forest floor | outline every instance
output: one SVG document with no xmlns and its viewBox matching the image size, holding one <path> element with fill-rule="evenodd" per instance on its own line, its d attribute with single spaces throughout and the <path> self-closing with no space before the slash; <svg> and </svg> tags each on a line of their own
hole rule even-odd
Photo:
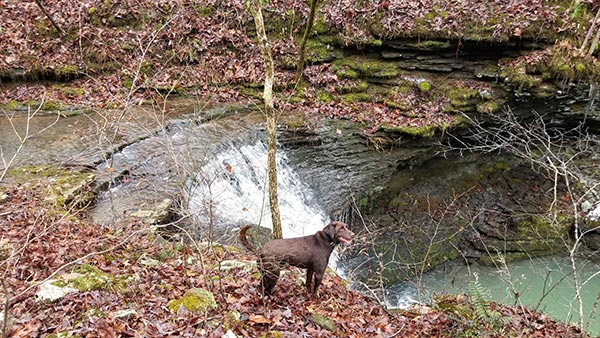
<svg viewBox="0 0 600 338">
<path fill-rule="evenodd" d="M 437 296 L 431 305 L 390 312 L 373 299 L 349 288 L 348 282 L 331 273 L 327 273 L 316 297 L 307 294 L 301 280 L 303 273 L 295 268 L 284 274 L 271 297 L 265 299 L 259 296 L 259 276 L 252 256 L 233 246 L 167 239 L 169 233 L 135 220 L 125 222 L 119 227 L 106 227 L 90 224 L 85 218 L 85 210 L 59 208 L 47 198 L 50 182 L 42 178 L 35 183 L 5 186 L 0 193 L 0 260 L 2 316 L 7 319 L 1 330 L 8 337 L 177 337 L 371 337 L 584 337 L 577 328 L 554 321 L 543 314 L 523 307 L 509 307 L 490 302 L 478 296 Z M 43 299 L 41 289 L 54 289 L 55 299 Z"/>
</svg>

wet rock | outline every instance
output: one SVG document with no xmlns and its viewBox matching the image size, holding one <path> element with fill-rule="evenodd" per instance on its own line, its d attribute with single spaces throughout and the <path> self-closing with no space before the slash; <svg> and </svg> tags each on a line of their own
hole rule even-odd
<svg viewBox="0 0 600 338">
<path fill-rule="evenodd" d="M 597 218 L 591 218 L 588 213 L 588 218 L 584 220 L 584 222 L 580 230 L 583 235 L 583 242 L 585 246 L 594 251 L 600 250 L 600 220 Z M 596 212 L 600 213 L 600 207 L 596 207 L 596 208 L 589 213 Z"/>
<path fill-rule="evenodd" d="M 130 215 L 133 217 L 138 218 L 151 225 L 155 225 L 164 224 L 170 223 L 175 217 L 175 213 L 173 210 L 173 203 L 171 199 L 165 199 L 155 204 L 149 206 L 146 208 L 140 209 Z"/>
<path fill-rule="evenodd" d="M 45 165 L 39 166 L 26 166 L 20 167 L 10 170 L 7 175 L 7 180 L 12 183 L 28 185 L 31 184 L 41 184 L 47 186 L 47 193 L 45 199 L 57 206 L 66 208 L 71 207 L 85 207 L 92 203 L 95 197 L 94 190 L 96 175 L 84 167 L 65 167 Z"/>
<path fill-rule="evenodd" d="M 378 226 L 369 226 L 369 234 L 363 243 L 370 243 L 362 247 L 346 258 L 347 266 L 353 269 L 353 277 L 365 282 L 392 285 L 457 257 L 474 258 L 483 263 L 491 263 L 497 259 L 510 260 L 551 254 L 566 249 L 565 244 L 572 221 L 564 215 L 559 217 L 560 223 L 554 223 L 545 215 L 553 199 L 544 192 L 551 188 L 545 186 L 546 178 L 532 171 L 530 166 L 510 157 L 498 157 L 493 161 L 486 157 L 484 163 L 476 154 L 450 160 L 439 158 L 426 158 L 431 155 L 425 152 L 421 160 L 414 158 L 405 165 L 396 168 L 396 172 L 377 195 L 360 200 L 361 219 L 375 219 Z"/>
</svg>

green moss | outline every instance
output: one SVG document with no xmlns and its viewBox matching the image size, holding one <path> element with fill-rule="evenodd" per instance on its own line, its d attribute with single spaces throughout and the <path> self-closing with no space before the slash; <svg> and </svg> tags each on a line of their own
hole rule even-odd
<svg viewBox="0 0 600 338">
<path fill-rule="evenodd" d="M 431 89 L 431 83 L 428 81 L 424 80 L 424 81 L 419 82 L 418 86 L 420 91 L 423 92 L 429 92 Z"/>
<path fill-rule="evenodd" d="M 215 300 L 213 294 L 206 290 L 197 288 L 192 288 L 185 293 L 183 297 L 170 301 L 167 306 L 169 310 L 173 313 L 177 313 L 177 312 L 181 306 L 184 306 L 188 311 L 197 313 L 198 312 L 203 312 L 213 310 L 217 308 L 217 305 Z"/>
<path fill-rule="evenodd" d="M 58 90 L 63 93 L 66 97 L 72 98 L 76 98 L 84 95 L 86 90 L 80 87 L 72 87 L 65 85 L 53 85 L 52 88 Z"/>
<path fill-rule="evenodd" d="M 241 314 L 236 310 L 229 310 L 225 315 L 223 319 L 223 326 L 227 329 L 229 329 L 236 326 L 240 323 L 241 318 Z"/>
<path fill-rule="evenodd" d="M 359 72 L 347 66 L 336 66 L 334 63 L 334 70 L 339 79 L 358 79 L 360 74 L 359 73 Z"/>
<path fill-rule="evenodd" d="M 129 285 L 135 282 L 135 278 L 129 275 L 113 276 L 103 272 L 96 267 L 90 264 L 84 264 L 73 269 L 74 274 L 70 274 L 66 280 L 63 276 L 56 282 L 54 284 L 61 287 L 70 287 L 84 292 L 88 291 L 108 289 L 120 292 L 125 292 Z"/>
<path fill-rule="evenodd" d="M 57 111 L 66 110 L 68 107 L 62 103 L 61 103 L 57 101 L 47 100 L 42 102 L 40 101 L 35 100 L 31 100 L 29 101 L 23 102 L 23 106 L 26 107 L 28 106 L 33 108 L 33 107 L 37 109 L 38 107 L 42 110 L 49 111 Z"/>
<path fill-rule="evenodd" d="M 386 100 L 385 103 L 385 105 L 391 108 L 394 108 L 402 110 L 408 110 L 410 109 L 409 105 L 403 102 L 398 102 L 390 100 Z"/>
<path fill-rule="evenodd" d="M 411 45 L 414 47 L 420 49 L 435 49 L 446 48 L 450 47 L 450 46 L 449 42 L 445 42 L 432 40 L 425 40 Z"/>
<path fill-rule="evenodd" d="M 519 90 L 527 90 L 531 88 L 538 82 L 534 76 L 527 74 L 524 67 L 506 67 L 501 71 L 500 76 L 505 79 L 505 81 L 509 83 L 515 87 Z"/>
<path fill-rule="evenodd" d="M 357 92 L 355 93 L 351 93 L 343 94 L 342 97 L 343 101 L 348 103 L 361 102 L 373 102 L 373 96 L 367 93 L 361 92 Z"/>
<path fill-rule="evenodd" d="M 378 39 L 373 39 L 375 40 L 370 40 L 369 44 L 373 46 L 378 47 L 382 46 L 383 43 L 382 40 Z"/>
<path fill-rule="evenodd" d="M 22 105 L 22 104 L 14 100 L 11 100 L 6 103 L 1 105 L 0 106 L 3 108 L 7 110 L 16 110 L 23 106 Z"/>
<path fill-rule="evenodd" d="M 496 101 L 486 101 L 488 102 L 484 102 L 477 105 L 477 111 L 480 113 L 491 114 L 500 110 L 500 106 L 498 102 Z"/>
<path fill-rule="evenodd" d="M 382 124 L 381 127 L 385 132 L 399 133 L 408 135 L 414 137 L 428 138 L 434 136 L 436 131 L 437 127 L 429 125 L 419 126 L 399 126 L 388 124 Z"/>
<path fill-rule="evenodd" d="M 434 299 L 433 304 L 435 308 L 440 310 L 448 314 L 453 314 L 451 315 L 457 316 L 468 319 L 473 317 L 472 309 L 467 306 L 456 301 L 455 296 L 439 296 Z"/>
<path fill-rule="evenodd" d="M 449 100 L 449 106 L 445 107 L 445 111 L 462 111 L 473 110 L 476 106 L 479 99 L 481 99 L 480 95 L 478 90 L 465 87 L 459 85 L 455 85 L 450 87 L 446 87 L 445 91 L 445 95 Z M 492 106 L 488 107 L 484 106 L 483 108 L 493 108 Z"/>
<path fill-rule="evenodd" d="M 340 86 L 336 89 L 339 93 L 344 94 L 349 93 L 366 92 L 369 88 L 370 86 L 368 82 L 364 81 L 353 81 L 350 83 L 345 83 L 341 86 Z"/>
<path fill-rule="evenodd" d="M 314 20 L 312 29 L 315 32 L 319 35 L 323 35 L 328 33 L 329 32 L 329 28 L 326 22 L 323 14 L 319 11 L 317 11 L 315 16 L 315 20 Z"/>
<path fill-rule="evenodd" d="M 336 58 L 336 54 L 331 46 L 316 39 L 311 39 L 307 41 L 306 48 L 306 61 L 309 63 L 314 63 L 331 62 Z M 295 60 L 296 65 L 298 60 Z"/>
<path fill-rule="evenodd" d="M 446 95 L 450 100 L 455 101 L 464 101 L 479 97 L 479 93 L 477 89 L 473 89 L 460 86 L 451 86 L 446 93 Z"/>
<path fill-rule="evenodd" d="M 55 70 L 57 77 L 62 78 L 71 78 L 76 76 L 80 73 L 80 69 L 78 66 L 74 65 L 70 65 L 66 64 L 68 65 L 62 65 Z"/>
<path fill-rule="evenodd" d="M 322 102 L 327 103 L 331 102 L 335 100 L 335 97 L 327 91 L 323 89 L 319 88 L 318 90 L 317 88 L 317 99 Z"/>
<path fill-rule="evenodd" d="M 350 56 L 334 62 L 333 66 L 336 73 L 342 70 L 350 69 L 355 71 L 356 75 L 346 76 L 342 73 L 340 77 L 343 78 L 355 78 L 359 76 L 362 77 L 388 79 L 393 78 L 399 75 L 398 68 L 394 63 L 357 56 Z"/>
</svg>

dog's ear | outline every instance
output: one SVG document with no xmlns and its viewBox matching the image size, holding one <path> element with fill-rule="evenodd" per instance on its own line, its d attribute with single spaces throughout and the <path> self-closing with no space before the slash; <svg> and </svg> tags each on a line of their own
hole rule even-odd
<svg viewBox="0 0 600 338">
<path fill-rule="evenodd" d="M 335 222 L 330 222 L 323 230 L 323 232 L 327 234 L 330 239 L 333 240 L 335 239 L 336 231 L 336 226 Z"/>
</svg>

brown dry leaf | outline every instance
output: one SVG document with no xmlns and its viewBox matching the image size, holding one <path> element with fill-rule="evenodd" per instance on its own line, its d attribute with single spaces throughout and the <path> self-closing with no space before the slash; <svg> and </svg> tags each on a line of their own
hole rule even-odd
<svg viewBox="0 0 600 338">
<path fill-rule="evenodd" d="M 250 315 L 249 318 L 250 321 L 257 324 L 270 324 L 271 322 L 271 321 L 262 315 Z"/>
</svg>

